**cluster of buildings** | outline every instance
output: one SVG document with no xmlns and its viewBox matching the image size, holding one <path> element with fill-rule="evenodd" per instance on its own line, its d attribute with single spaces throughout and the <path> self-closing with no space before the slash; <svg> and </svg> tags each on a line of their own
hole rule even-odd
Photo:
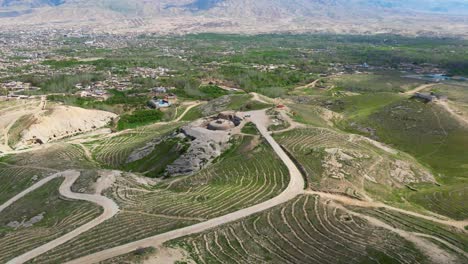
<svg viewBox="0 0 468 264">
<path fill-rule="evenodd" d="M 131 68 L 132 77 L 136 77 L 147 78 L 157 79 L 160 77 L 169 77 L 174 76 L 170 74 L 171 70 L 167 68 L 160 67 L 154 68 L 141 67 L 137 67 L 132 69 Z"/>
<path fill-rule="evenodd" d="M 449 98 L 445 95 L 443 95 L 432 92 L 428 94 L 426 93 L 418 93 L 420 92 L 416 93 L 411 97 L 414 99 L 418 99 L 423 101 L 427 103 L 439 101 L 447 101 L 448 99 Z"/>
<path fill-rule="evenodd" d="M 30 96 L 22 94 L 21 93 L 25 91 L 28 91 L 39 90 L 40 88 L 32 86 L 32 84 L 18 81 L 10 81 L 12 82 L 8 82 L 0 83 L 0 96 L 4 99 L 10 99 L 8 98 L 17 99 L 26 99 L 30 97 Z"/>
<path fill-rule="evenodd" d="M 32 84 L 30 83 L 18 81 L 10 81 L 12 82 L 8 82 L 0 83 L 0 87 L 9 91 L 21 91 L 36 90 L 40 89 L 40 88 L 32 86 Z"/>
<path fill-rule="evenodd" d="M 264 72 L 269 72 L 274 71 L 280 68 L 286 68 L 291 70 L 295 70 L 298 68 L 294 65 L 278 64 L 279 65 L 271 64 L 267 65 L 253 64 L 252 67 L 257 70 Z"/>
<path fill-rule="evenodd" d="M 164 87 L 160 86 L 162 87 L 155 87 L 150 90 L 153 94 L 153 98 L 148 102 L 148 106 L 151 108 L 156 109 L 166 108 L 170 107 L 177 102 L 177 96 L 169 91 L 176 89 L 173 87 Z"/>
<path fill-rule="evenodd" d="M 439 68 L 439 66 L 435 64 L 423 63 L 424 64 L 404 63 L 400 63 L 398 66 L 398 70 L 404 72 L 410 72 L 416 74 L 427 74 L 444 75 L 447 73 L 446 70 Z"/>
</svg>

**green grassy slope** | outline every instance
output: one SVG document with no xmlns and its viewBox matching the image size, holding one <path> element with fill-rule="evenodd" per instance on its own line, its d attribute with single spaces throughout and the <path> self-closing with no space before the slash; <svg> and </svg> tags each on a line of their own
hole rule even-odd
<svg viewBox="0 0 468 264">
<path fill-rule="evenodd" d="M 418 192 L 405 194 L 409 200 L 434 211 L 458 219 L 464 219 L 468 210 L 466 203 L 460 204 L 459 201 L 468 199 L 467 193 L 459 187 L 468 180 L 467 170 L 468 166 L 468 136 L 468 130 L 462 126 L 440 107 L 434 104 L 425 104 L 415 100 L 402 99 L 375 109 L 363 116 L 350 114 L 339 125 L 350 132 L 360 133 L 386 143 L 413 156 L 420 162 L 432 170 L 442 187 L 427 186 L 425 185 L 417 186 Z M 365 128 L 373 132 L 367 132 L 361 128 Z M 434 192 L 441 195 L 433 195 Z"/>
</svg>

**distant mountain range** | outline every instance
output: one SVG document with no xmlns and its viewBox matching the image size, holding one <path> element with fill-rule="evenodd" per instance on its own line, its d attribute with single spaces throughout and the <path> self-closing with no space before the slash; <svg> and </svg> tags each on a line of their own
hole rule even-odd
<svg viewBox="0 0 468 264">
<path fill-rule="evenodd" d="M 0 27 L 9 28 L 14 25 L 26 28 L 90 28 L 97 30 L 117 32 L 146 31 L 165 33 L 177 31 L 181 33 L 206 31 L 239 32 L 251 33 L 288 31 L 301 32 L 370 33 L 384 33 L 446 35 L 468 35 L 468 0 L 265 0 L 0 0 Z"/>
</svg>

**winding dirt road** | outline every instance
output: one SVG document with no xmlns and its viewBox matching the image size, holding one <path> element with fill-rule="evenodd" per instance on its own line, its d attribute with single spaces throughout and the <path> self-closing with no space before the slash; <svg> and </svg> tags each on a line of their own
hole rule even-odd
<svg viewBox="0 0 468 264">
<path fill-rule="evenodd" d="M 416 93 L 424 90 L 431 87 L 437 85 L 433 83 L 431 84 L 427 84 L 419 86 L 414 89 L 404 92 L 405 95 L 412 95 Z"/>
<path fill-rule="evenodd" d="M 33 191 L 39 188 L 51 180 L 61 177 L 65 178 L 59 189 L 60 194 L 69 199 L 88 201 L 99 205 L 104 209 L 103 213 L 98 217 L 89 222 L 66 234 L 41 246 L 23 254 L 7 262 L 7 264 L 15 264 L 24 263 L 66 242 L 87 231 L 109 219 L 118 213 L 119 209 L 116 203 L 112 200 L 106 197 L 96 194 L 96 195 L 75 193 L 71 191 L 71 187 L 81 174 L 77 171 L 66 171 L 55 174 L 43 179 L 0 206 L 0 212 L 13 203 Z"/>
<path fill-rule="evenodd" d="M 300 172 L 292 161 L 279 145 L 272 137 L 267 130 L 268 118 L 264 110 L 248 113 L 262 135 L 268 142 L 287 167 L 290 175 L 290 182 L 286 189 L 279 195 L 269 200 L 251 207 L 247 208 L 197 224 L 158 235 L 137 241 L 113 248 L 99 252 L 68 262 L 68 264 L 78 264 L 95 263 L 133 251 L 139 248 L 150 247 L 158 247 L 167 241 L 185 236 L 202 232 L 224 224 L 230 223 L 274 207 L 290 200 L 303 193 L 305 182 Z"/>
<path fill-rule="evenodd" d="M 171 122 L 171 123 L 180 122 L 191 109 L 198 106 L 202 104 L 201 102 L 196 102 L 196 103 L 189 105 L 179 117 L 172 121 Z"/>
</svg>

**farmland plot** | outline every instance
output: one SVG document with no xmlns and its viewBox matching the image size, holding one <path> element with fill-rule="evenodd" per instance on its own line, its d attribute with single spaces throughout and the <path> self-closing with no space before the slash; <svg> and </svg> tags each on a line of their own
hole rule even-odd
<svg viewBox="0 0 468 264">
<path fill-rule="evenodd" d="M 1 212 L 0 217 L 0 262 L 3 263 L 15 257 L 44 244 L 67 233 L 97 217 L 101 212 L 101 208 L 95 205 L 86 202 L 66 200 L 60 197 L 58 189 L 63 180 L 61 179 L 55 179 L 27 195 L 11 205 Z"/>
<path fill-rule="evenodd" d="M 197 235 L 168 242 L 169 246 L 179 246 L 187 250 L 195 262 L 200 263 L 385 263 L 425 263 L 426 259 L 413 245 L 400 237 L 383 229 L 372 226 L 365 220 L 349 214 L 345 211 L 314 196 L 301 196 L 286 204 L 237 222 Z"/>
</svg>

